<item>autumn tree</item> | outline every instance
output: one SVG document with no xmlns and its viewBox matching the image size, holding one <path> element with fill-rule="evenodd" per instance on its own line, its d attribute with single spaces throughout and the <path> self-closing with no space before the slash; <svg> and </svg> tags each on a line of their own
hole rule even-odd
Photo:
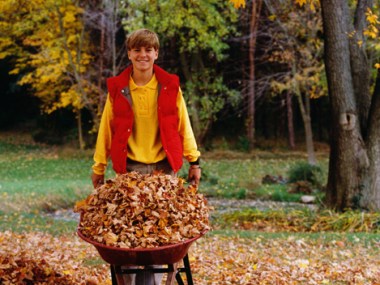
<svg viewBox="0 0 380 285">
<path fill-rule="evenodd" d="M 255 100 L 262 94 L 266 94 L 272 97 L 286 97 L 284 101 L 287 109 L 289 145 L 294 148 L 293 106 L 291 98 L 295 98 L 301 112 L 305 133 L 305 140 L 309 163 L 316 164 L 311 119 L 311 100 L 327 94 L 323 82 L 324 70 L 322 56 L 323 50 L 320 37 L 322 26 L 320 17 L 316 17 L 315 8 L 310 10 L 309 5 L 300 11 L 294 9 L 292 0 L 286 1 L 275 1 L 267 0 L 263 2 L 254 0 L 247 2 L 247 9 L 242 9 L 243 20 L 250 18 L 250 28 L 243 29 L 242 39 L 249 38 L 248 56 L 249 68 L 243 72 L 248 74 L 248 110 L 247 115 L 248 137 L 251 141 L 254 128 Z M 261 10 L 263 4 L 260 27 L 257 31 L 252 28 L 258 26 L 257 9 Z M 260 77 L 256 77 L 254 71 L 254 64 L 260 65 L 267 68 L 261 68 Z M 253 43 L 253 39 L 259 38 L 259 52 L 256 54 L 256 43 Z M 268 91 L 268 81 L 270 86 Z"/>
<path fill-rule="evenodd" d="M 328 0 L 321 0 L 324 40 L 324 60 L 327 77 L 331 116 L 329 175 L 327 187 L 327 204 L 331 207 L 341 210 L 358 207 L 374 210 L 380 210 L 380 67 L 379 63 L 374 63 L 373 59 L 379 60 L 379 53 L 372 46 L 379 46 L 378 24 L 380 24 L 377 15 L 374 11 L 379 8 L 379 1 L 363 0 L 354 1 Z M 315 0 L 295 0 L 294 2 L 302 7 L 306 4 L 313 8 L 320 3 Z M 372 82 L 371 78 L 373 67 L 377 68 L 377 74 Z M 375 38 L 375 45 L 370 40 Z M 243 2 L 239 1 L 230 0 L 234 2 Z M 354 11 L 349 10 L 353 7 Z"/>
<path fill-rule="evenodd" d="M 19 84 L 31 86 L 33 94 L 41 100 L 41 109 L 48 114 L 58 109 L 71 107 L 77 118 L 78 133 L 80 149 L 84 148 L 84 143 L 82 127 L 81 110 L 86 106 L 89 110 L 93 110 L 93 99 L 97 93 L 91 81 L 88 80 L 87 73 L 91 60 L 90 49 L 82 21 L 83 10 L 68 0 L 55 1 L 51 0 L 43 1 L 2 1 L 1 8 L 1 31 L 0 46 L 2 51 L 0 58 L 13 57 L 15 61 L 14 69 L 10 73 L 22 75 Z"/>
<path fill-rule="evenodd" d="M 241 17 L 248 19 L 248 35 L 242 35 L 247 38 L 248 45 L 248 50 L 247 55 L 249 64 L 248 69 L 248 74 L 247 78 L 248 86 L 246 94 L 247 112 L 246 127 L 247 137 L 249 144 L 249 148 L 251 151 L 254 147 L 255 139 L 255 119 L 256 107 L 255 103 L 256 99 L 256 91 L 255 87 L 256 75 L 255 55 L 261 12 L 263 4 L 263 0 L 258 0 L 254 1 L 249 1 L 247 10 L 249 11 L 245 17 Z M 244 68 L 243 71 L 245 73 L 246 68 Z"/>
<path fill-rule="evenodd" d="M 276 94 L 285 94 L 288 105 L 291 98 L 295 98 L 301 114 L 305 132 L 305 139 L 309 164 L 316 164 L 311 117 L 311 100 L 315 100 L 322 96 L 328 95 L 325 87 L 323 57 L 323 46 L 321 37 L 322 31 L 322 20 L 316 10 L 319 7 L 304 6 L 302 9 L 296 10 L 292 7 L 292 1 L 275 1 L 267 0 L 266 4 L 269 14 L 266 27 L 268 40 L 271 44 L 266 47 L 264 53 L 267 55 L 265 59 L 269 64 L 274 64 L 280 66 L 280 72 L 271 73 L 271 91 Z"/>
<path fill-rule="evenodd" d="M 371 77 L 374 65 L 373 58 L 379 60 L 380 54 L 369 51 L 368 37 L 379 39 L 376 27 L 379 23 L 377 14 L 373 12 L 376 7 L 373 1 L 360 0 L 352 2 L 356 3 L 353 14 L 347 1 L 333 0 L 321 0 L 322 11 L 325 40 L 325 59 L 331 110 L 330 162 L 327 189 L 327 201 L 330 206 L 342 210 L 346 208 L 359 207 L 374 210 L 380 210 L 380 75 L 379 66 L 374 87 L 372 84 Z"/>
</svg>

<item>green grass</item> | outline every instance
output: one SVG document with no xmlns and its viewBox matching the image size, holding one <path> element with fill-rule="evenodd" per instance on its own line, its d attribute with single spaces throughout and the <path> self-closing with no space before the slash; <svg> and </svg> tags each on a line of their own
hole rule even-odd
<svg viewBox="0 0 380 285">
<path fill-rule="evenodd" d="M 38 214 L 64 208 L 72 209 L 76 201 L 84 199 L 91 191 L 92 187 L 90 179 L 93 149 L 82 151 L 67 147 L 54 147 L 36 144 L 25 136 L 21 139 L 15 135 L 0 134 L 0 178 L 0 207 L 2 216 L 12 217 L 13 212 L 18 214 L 17 219 L 0 221 L 2 230 L 24 228 L 18 226 L 20 217 L 25 221 L 44 224 L 50 224 L 49 220 L 39 220 Z M 305 156 L 299 153 L 295 155 L 282 152 L 258 152 L 253 153 L 224 151 L 220 152 L 204 152 L 202 158 L 202 179 L 199 191 L 209 197 L 235 198 L 240 199 L 252 198 L 257 199 L 267 199 L 283 201 L 297 201 L 300 195 L 287 193 L 287 185 L 264 185 L 260 182 L 265 175 L 286 176 L 289 170 L 295 165 L 305 160 Z M 320 161 L 325 173 L 327 172 L 327 156 L 322 156 Z M 113 170 L 109 166 L 105 177 L 110 178 L 114 177 Z M 186 164 L 178 175 L 186 178 L 187 174 Z"/>
<path fill-rule="evenodd" d="M 250 158 L 240 158 L 208 159 L 206 153 L 206 158 L 202 160 L 202 182 L 200 191 L 208 196 L 216 197 L 244 199 L 248 198 L 257 199 L 265 199 L 288 202 L 299 202 L 302 195 L 295 193 L 288 193 L 289 184 L 276 184 L 270 185 L 262 184 L 262 180 L 265 175 L 280 176 L 286 178 L 289 171 L 296 165 L 305 160 L 303 157 L 276 157 L 258 156 Z M 320 180 L 326 183 L 327 175 L 327 157 L 322 157 L 320 161 L 322 172 Z"/>
<path fill-rule="evenodd" d="M 19 143 L 6 138 L 0 137 L 0 163 L 2 166 L 0 169 L 0 209 L 4 212 L 16 211 L 27 212 L 32 212 L 38 210 L 50 211 L 62 208 L 71 208 L 77 200 L 83 199 L 89 194 L 92 189 L 91 180 L 92 151 L 83 151 L 67 148 L 59 148 L 48 146 L 34 144 L 30 142 L 26 143 Z M 111 169 L 109 169 L 107 175 L 113 175 Z"/>
<path fill-rule="evenodd" d="M 379 234 L 373 233 L 343 233 L 331 232 L 309 233 L 300 233 L 278 232 L 273 233 L 269 232 L 261 232 L 249 230 L 238 230 L 225 229 L 221 230 L 213 230 L 206 234 L 213 236 L 214 235 L 220 235 L 232 237 L 247 238 L 247 239 L 256 240 L 259 242 L 271 241 L 276 240 L 284 240 L 303 239 L 312 241 L 316 241 L 322 246 L 325 244 L 329 244 L 337 240 L 344 240 L 352 244 L 358 243 L 359 242 L 364 245 L 373 247 L 376 251 L 380 242 L 380 238 Z"/>
<path fill-rule="evenodd" d="M 0 222 L 0 231 L 5 232 L 3 231 L 11 230 L 15 232 L 34 232 L 38 231 L 45 232 L 55 235 L 72 234 L 76 231 L 77 223 L 76 221 L 54 219 L 50 217 L 45 216 L 38 212 L 33 213 L 19 212 L 8 213 L 0 212 L 1 221 Z"/>
<path fill-rule="evenodd" d="M 0 168 L 1 209 L 6 212 L 18 210 L 27 212 L 42 208 L 46 208 L 46 210 L 65 207 L 71 207 L 75 201 L 84 197 L 91 191 L 90 180 L 90 173 L 91 161 L 90 157 L 67 156 L 66 154 L 60 154 L 56 149 L 32 146 L 10 146 L 0 141 L 0 162 L 3 167 Z"/>
</svg>

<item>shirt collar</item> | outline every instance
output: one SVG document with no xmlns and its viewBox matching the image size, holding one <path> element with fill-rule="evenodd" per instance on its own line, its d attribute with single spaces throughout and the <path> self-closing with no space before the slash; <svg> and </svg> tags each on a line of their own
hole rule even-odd
<svg viewBox="0 0 380 285">
<path fill-rule="evenodd" d="M 131 75 L 130 77 L 129 86 L 130 90 L 136 90 L 138 88 L 148 88 L 156 91 L 158 82 L 156 77 L 154 73 L 151 79 L 146 85 L 142 86 L 140 86 L 136 85 Z"/>
</svg>

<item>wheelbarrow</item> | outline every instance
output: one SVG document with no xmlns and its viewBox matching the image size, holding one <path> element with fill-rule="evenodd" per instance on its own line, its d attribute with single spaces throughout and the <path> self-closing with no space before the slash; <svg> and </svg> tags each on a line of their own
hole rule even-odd
<svg viewBox="0 0 380 285">
<path fill-rule="evenodd" d="M 122 274 L 135 274 L 142 271 L 149 271 L 153 273 L 168 273 L 166 283 L 166 285 L 173 285 L 175 280 L 176 280 L 179 285 L 185 285 L 180 273 L 186 273 L 186 280 L 188 285 L 193 285 L 192 275 L 188 255 L 188 250 L 193 242 L 202 236 L 207 232 L 204 232 L 198 236 L 179 243 L 151 248 L 120 248 L 99 243 L 84 236 L 78 228 L 77 233 L 80 238 L 94 246 L 103 260 L 110 264 L 111 275 L 112 281 L 112 285 L 124 284 Z M 183 259 L 183 267 L 178 267 L 177 264 Z M 151 267 L 153 265 L 167 265 L 160 267 Z M 149 267 L 135 268 L 139 266 L 149 266 Z"/>
</svg>

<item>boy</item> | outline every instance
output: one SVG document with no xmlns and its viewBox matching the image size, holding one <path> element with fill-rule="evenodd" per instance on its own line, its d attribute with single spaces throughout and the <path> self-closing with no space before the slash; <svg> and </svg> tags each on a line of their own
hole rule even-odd
<svg viewBox="0 0 380 285">
<path fill-rule="evenodd" d="M 192 183 L 198 185 L 201 177 L 201 169 L 198 162 L 200 156 L 191 126 L 186 106 L 179 84 L 179 78 L 175 75 L 166 72 L 154 63 L 158 57 L 159 47 L 159 40 L 155 33 L 146 29 L 141 29 L 131 33 L 127 40 L 128 56 L 132 64 L 125 69 L 120 75 L 107 79 L 108 95 L 102 116 L 95 151 L 92 178 L 93 186 L 96 187 L 104 183 L 104 175 L 107 164 L 108 157 L 111 157 L 113 168 L 116 173 L 120 174 L 132 171 L 137 171 L 145 174 L 158 170 L 174 175 L 179 171 L 183 163 L 183 156 L 190 164 L 188 178 Z M 153 281 L 151 277 L 149 283 L 140 283 L 138 274 L 136 284 L 160 284 L 160 277 Z M 128 284 L 135 284 L 132 279 Z"/>
</svg>

